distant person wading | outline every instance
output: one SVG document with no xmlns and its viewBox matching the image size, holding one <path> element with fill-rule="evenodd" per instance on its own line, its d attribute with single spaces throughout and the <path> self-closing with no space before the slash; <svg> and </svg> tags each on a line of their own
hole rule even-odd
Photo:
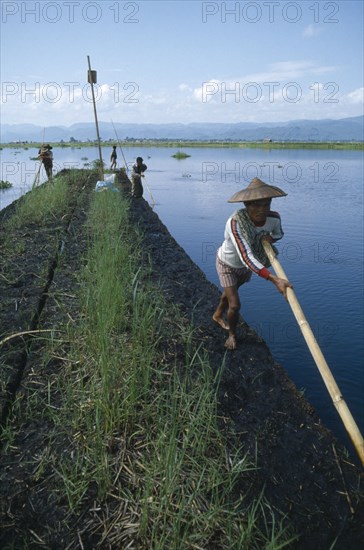
<svg viewBox="0 0 364 550">
<path fill-rule="evenodd" d="M 117 165 L 117 154 L 116 147 L 114 144 L 113 149 L 110 158 L 111 165 L 110 168 L 112 170 L 116 169 Z"/>
<path fill-rule="evenodd" d="M 230 216 L 226 224 L 223 245 L 217 250 L 216 268 L 223 291 L 219 304 L 212 319 L 228 332 L 228 337 L 224 345 L 230 350 L 237 349 L 237 340 L 236 329 L 241 305 L 238 292 L 239 287 L 250 280 L 253 272 L 263 279 L 272 282 L 283 296 L 287 299 L 287 288 L 292 286 L 290 282 L 275 276 L 267 268 L 271 265 L 263 247 L 262 242 L 265 238 L 269 243 L 273 243 L 284 237 L 279 213 L 270 210 L 272 198 L 286 196 L 286 193 L 277 187 L 266 184 L 256 177 L 246 188 L 234 194 L 228 202 L 243 202 L 245 206 Z"/>
</svg>

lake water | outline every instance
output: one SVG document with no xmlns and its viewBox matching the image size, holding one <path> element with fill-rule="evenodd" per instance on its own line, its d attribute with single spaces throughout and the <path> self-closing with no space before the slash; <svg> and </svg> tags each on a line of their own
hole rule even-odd
<svg viewBox="0 0 364 550">
<path fill-rule="evenodd" d="M 140 154 L 148 166 L 146 174 L 144 195 L 171 233 L 192 259 L 205 273 L 210 281 L 219 285 L 215 269 L 215 252 L 222 242 L 226 218 L 241 205 L 226 203 L 229 197 L 256 176 L 285 190 L 289 196 L 273 200 L 272 207 L 280 212 L 285 235 L 279 245 L 279 259 L 294 287 L 299 301 L 343 396 L 363 435 L 364 432 L 363 308 L 363 153 L 358 151 L 278 150 L 223 148 L 182 148 L 190 157 L 180 161 L 172 158 L 177 148 L 129 147 L 122 150 L 129 166 Z M 352 452 L 352 447 L 318 370 L 309 352 L 289 306 L 271 284 L 254 276 L 250 283 L 240 290 L 242 313 L 247 322 L 265 339 L 275 358 L 285 369 L 298 388 L 304 390 L 306 397 L 315 408 L 323 421 Z M 0 208 L 3 208 L 32 187 L 39 164 L 29 159 L 38 155 L 35 149 L 6 149 L 2 153 L 2 179 L 12 181 L 14 188 L 0 192 Z M 69 166 L 81 167 L 98 158 L 98 148 L 54 149 L 56 171 Z M 103 148 L 103 156 L 109 165 L 111 147 Z M 123 166 L 123 155 L 118 149 L 118 165 Z M 45 179 L 43 167 L 41 181 Z"/>
</svg>

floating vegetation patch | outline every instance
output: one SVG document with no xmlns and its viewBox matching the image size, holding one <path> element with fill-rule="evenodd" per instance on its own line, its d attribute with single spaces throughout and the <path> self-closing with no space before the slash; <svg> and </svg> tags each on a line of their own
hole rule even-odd
<svg viewBox="0 0 364 550">
<path fill-rule="evenodd" d="M 171 156 L 179 160 L 187 158 L 192 156 L 184 152 L 179 151 L 173 155 Z"/>
<path fill-rule="evenodd" d="M 7 189 L 12 187 L 12 183 L 11 183 L 8 181 L 1 180 L 0 183 L 0 190 Z"/>
</svg>

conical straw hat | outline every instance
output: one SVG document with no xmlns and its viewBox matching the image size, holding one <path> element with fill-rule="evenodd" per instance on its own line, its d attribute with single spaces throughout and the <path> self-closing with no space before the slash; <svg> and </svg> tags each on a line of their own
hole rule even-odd
<svg viewBox="0 0 364 550">
<path fill-rule="evenodd" d="M 246 202 L 269 198 L 281 197 L 288 195 L 284 191 L 279 188 L 275 186 L 269 185 L 265 183 L 258 178 L 254 178 L 248 186 L 247 188 L 237 192 L 227 202 Z"/>
</svg>

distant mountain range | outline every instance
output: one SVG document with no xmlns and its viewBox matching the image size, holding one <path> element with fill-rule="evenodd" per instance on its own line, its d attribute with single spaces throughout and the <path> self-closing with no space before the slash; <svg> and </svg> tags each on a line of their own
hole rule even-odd
<svg viewBox="0 0 364 550">
<path fill-rule="evenodd" d="M 99 122 L 100 136 L 103 141 L 116 140 L 116 132 L 119 140 L 131 139 L 212 140 L 238 140 L 255 141 L 271 139 L 273 141 L 364 141 L 364 115 L 342 119 L 300 120 L 278 123 L 194 123 L 184 124 L 180 123 L 162 124 L 131 124 L 115 123 Z M 67 142 L 71 140 L 84 141 L 96 139 L 95 123 L 77 123 L 68 127 L 62 126 L 50 126 L 45 128 L 31 124 L 5 124 L 1 126 L 1 143 L 16 141 L 42 141 L 44 135 L 47 142 L 63 141 Z"/>
</svg>

